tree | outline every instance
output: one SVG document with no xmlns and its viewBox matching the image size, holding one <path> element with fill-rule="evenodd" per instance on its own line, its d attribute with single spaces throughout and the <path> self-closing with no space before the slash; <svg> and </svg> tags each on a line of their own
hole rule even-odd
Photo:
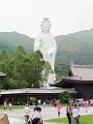
<svg viewBox="0 0 93 124">
<path fill-rule="evenodd" d="M 23 47 L 19 46 L 16 48 L 16 51 L 13 55 L 9 56 L 7 62 L 6 66 L 7 80 L 7 84 L 2 86 L 4 87 L 3 88 L 7 89 L 10 88 L 21 88 L 28 87 L 28 84 L 24 78 L 25 78 L 24 74 L 25 76 L 25 70 L 24 69 L 25 65 L 26 53 Z"/>
<path fill-rule="evenodd" d="M 72 97 L 70 93 L 67 92 L 69 91 L 63 91 L 65 92 L 61 92 L 58 96 L 58 98 L 59 98 L 61 103 L 68 103 L 68 102 Z"/>
<path fill-rule="evenodd" d="M 5 72 L 6 70 L 6 65 L 8 58 L 8 57 L 7 53 L 3 50 L 1 50 L 0 53 L 0 71 Z"/>
<path fill-rule="evenodd" d="M 3 50 L 1 50 L 0 53 L 0 72 L 5 72 L 6 74 L 6 67 L 8 59 L 8 57 L 7 53 Z M 6 81 L 4 80 L 1 82 L 0 80 L 0 88 L 3 88 L 4 85 L 6 85 Z"/>
<path fill-rule="evenodd" d="M 10 56 L 9 55 L 7 56 L 4 51 L 2 53 L 0 50 L 0 60 L 1 58 L 0 65 L 0 71 L 5 72 L 7 75 L 6 83 L 5 81 L 2 85 L 2 88 L 8 89 L 19 88 L 34 87 L 36 88 L 41 87 L 42 83 L 42 81 L 43 83 L 45 79 L 46 80 L 48 75 L 51 70 L 49 63 L 44 61 L 43 58 L 42 53 L 39 51 L 34 52 L 30 53 L 25 52 L 24 48 L 22 46 L 18 46 L 16 49 L 15 53 Z M 45 70 L 45 72 L 43 75 L 43 70 Z"/>
<path fill-rule="evenodd" d="M 9 68 L 7 69 L 8 71 L 9 81 L 8 79 L 8 84 L 10 88 L 13 88 L 13 84 L 14 86 L 14 88 L 18 88 L 29 87 L 40 87 L 42 79 L 42 74 L 41 74 L 45 64 L 45 60 L 44 62 L 43 57 L 41 53 L 39 52 L 41 51 L 37 51 L 32 53 L 27 54 L 29 53 L 26 53 L 22 47 L 17 47 L 16 50 L 15 54 L 12 56 L 11 57 L 9 61 L 8 62 Z"/>
<path fill-rule="evenodd" d="M 18 46 L 16 49 L 16 51 L 14 55 L 14 56 L 11 57 L 12 67 L 12 71 L 11 69 L 12 73 L 11 77 L 14 81 L 14 84 L 18 84 L 16 86 L 16 88 L 21 88 L 28 87 L 28 83 L 25 78 L 26 72 L 25 71 L 25 67 L 26 69 L 25 63 L 27 56 L 27 54 L 22 46 Z"/>
<path fill-rule="evenodd" d="M 31 80 L 33 83 L 33 87 L 41 87 L 42 86 L 44 81 L 46 81 L 47 78 L 49 73 L 50 73 L 51 69 L 51 68 L 48 62 L 46 62 L 43 60 L 43 56 L 41 52 L 39 50 L 37 51 L 32 54 L 31 55 L 31 61 L 32 59 L 31 64 Z"/>
<path fill-rule="evenodd" d="M 34 53 L 30 54 L 31 64 L 31 68 L 30 72 L 31 76 L 31 80 L 33 87 L 40 87 L 40 86 L 42 79 L 42 72 L 45 64 L 45 60 L 44 62 L 43 57 L 40 51 L 35 51 L 37 52 L 32 52 Z"/>
</svg>

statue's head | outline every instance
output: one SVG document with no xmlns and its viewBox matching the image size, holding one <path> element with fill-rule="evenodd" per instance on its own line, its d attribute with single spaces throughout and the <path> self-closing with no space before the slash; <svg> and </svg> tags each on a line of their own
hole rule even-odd
<svg viewBox="0 0 93 124">
<path fill-rule="evenodd" d="M 50 18 L 44 18 L 40 26 L 41 26 L 41 32 L 48 33 L 50 31 L 51 25 L 49 19 Z"/>
</svg>

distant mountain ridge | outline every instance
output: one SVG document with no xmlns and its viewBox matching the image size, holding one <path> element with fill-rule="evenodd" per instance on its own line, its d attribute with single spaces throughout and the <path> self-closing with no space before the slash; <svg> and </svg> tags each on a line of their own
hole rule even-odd
<svg viewBox="0 0 93 124">
<path fill-rule="evenodd" d="M 3 44 L 8 47 L 9 49 L 13 48 L 13 49 L 19 45 L 21 45 L 27 50 L 28 50 L 32 51 L 33 49 L 34 39 L 27 36 L 23 34 L 18 33 L 14 31 L 15 32 L 0 32 L 0 47 L 2 43 Z M 3 40 L 3 43 L 2 42 Z"/>
<path fill-rule="evenodd" d="M 91 30 L 86 30 L 73 33 L 67 35 L 63 35 L 57 36 L 55 37 L 57 45 L 57 51 L 56 58 L 56 62 L 69 63 L 72 59 L 75 63 L 82 64 L 93 64 L 93 29 L 89 29 Z M 22 34 L 15 32 L 0 32 L 0 49 L 4 49 L 9 52 L 10 51 L 12 52 L 15 48 L 16 46 L 21 45 L 27 50 L 29 51 L 33 51 L 34 42 L 34 38 L 31 38 L 23 34 Z"/>
<path fill-rule="evenodd" d="M 66 35 L 61 35 L 56 37 L 57 44 L 58 48 L 57 55 L 57 60 L 64 61 L 66 63 L 70 62 L 72 59 L 75 63 L 82 64 L 91 64 L 89 63 L 93 64 L 93 29 L 89 29 L 91 30 L 78 31 L 80 32 L 73 33 Z"/>
</svg>

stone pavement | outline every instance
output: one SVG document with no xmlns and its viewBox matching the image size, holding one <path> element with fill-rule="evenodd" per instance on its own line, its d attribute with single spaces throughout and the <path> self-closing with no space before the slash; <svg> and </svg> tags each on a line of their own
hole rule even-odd
<svg viewBox="0 0 93 124">
<path fill-rule="evenodd" d="M 11 111 L 7 110 L 6 111 L 2 110 L 1 113 L 7 113 L 10 123 L 11 124 L 25 124 L 24 117 L 24 113 L 22 109 L 20 110 L 15 110 Z M 44 120 L 46 120 L 50 118 L 57 118 L 57 111 L 55 107 L 42 107 L 42 116 Z M 93 107 L 89 107 L 88 110 L 88 112 L 86 112 L 85 108 L 80 108 L 80 113 L 81 115 L 86 114 L 93 114 Z M 64 106 L 61 110 L 61 117 L 65 117 L 66 115 L 66 109 Z M 44 122 L 44 124 L 53 124 L 55 123 L 50 123 Z M 33 111 L 33 109 L 31 109 L 31 114 Z"/>
</svg>

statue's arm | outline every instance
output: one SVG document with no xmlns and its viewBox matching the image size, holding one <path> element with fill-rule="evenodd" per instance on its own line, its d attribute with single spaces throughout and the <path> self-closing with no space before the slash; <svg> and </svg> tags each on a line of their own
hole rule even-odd
<svg viewBox="0 0 93 124">
<path fill-rule="evenodd" d="M 40 46 L 40 39 L 38 38 L 35 39 L 34 47 L 34 51 L 39 50 Z"/>
<path fill-rule="evenodd" d="M 56 53 L 57 47 L 55 39 L 53 37 L 53 41 L 52 46 L 50 52 L 50 54 L 55 53 Z"/>
</svg>

